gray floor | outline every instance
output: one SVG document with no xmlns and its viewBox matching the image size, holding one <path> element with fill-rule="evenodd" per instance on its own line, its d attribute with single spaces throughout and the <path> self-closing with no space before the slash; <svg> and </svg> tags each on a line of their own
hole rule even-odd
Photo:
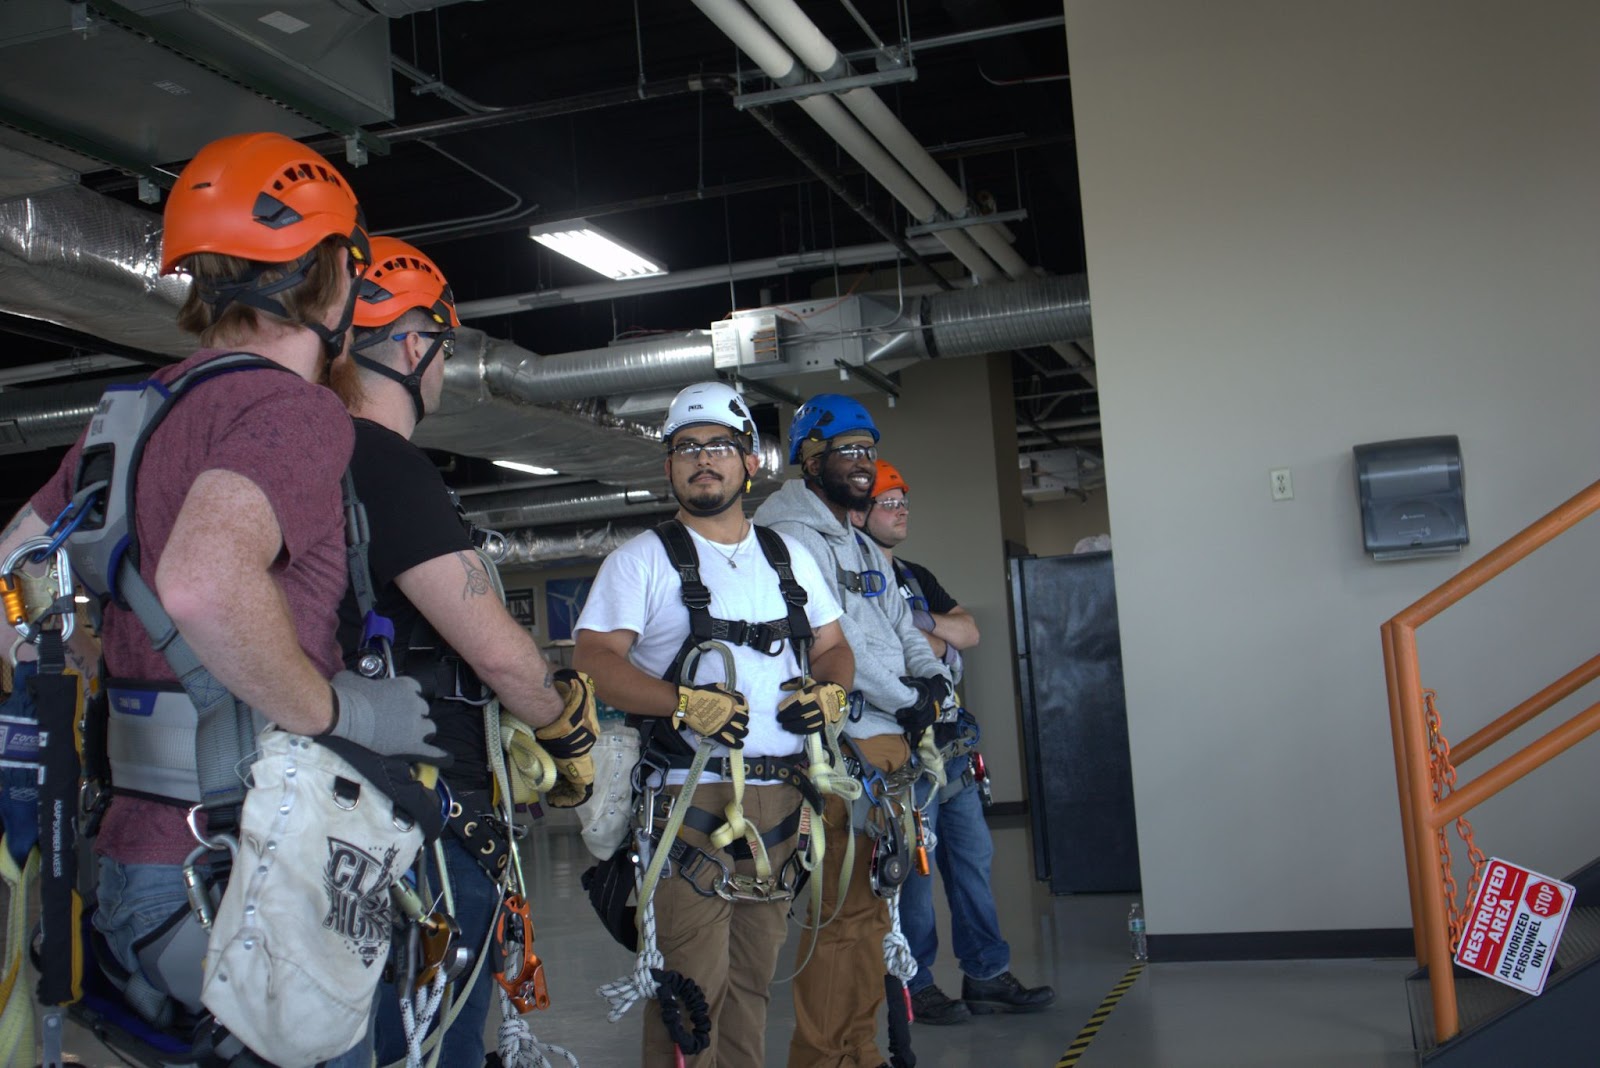
<svg viewBox="0 0 1600 1068">
<path fill-rule="evenodd" d="M 1414 1065 L 1402 982 L 1409 961 L 1153 964 L 1144 971 L 1077 1063 L 1084 1068 L 1382 1068 Z M 1015 972 L 1028 983 L 1050 982 L 1059 993 L 1054 1007 L 1038 1015 L 983 1017 L 957 1027 L 916 1026 L 912 1032 L 920 1068 L 1053 1066 L 1128 965 L 1125 924 L 1128 896 L 1051 897 L 1032 877 L 1026 830 L 1020 820 L 1002 820 L 995 828 L 997 851 L 994 883 Z M 553 1008 L 527 1017 L 540 1039 L 573 1049 L 584 1068 L 622 1068 L 637 1065 L 638 1008 L 616 1025 L 608 1022 L 596 987 L 627 972 L 632 959 L 597 926 L 578 883 L 590 859 L 573 829 L 547 826 L 531 833 L 523 852 L 539 926 L 537 949 L 546 962 Z M 775 991 L 768 1029 L 767 1068 L 784 1065 L 793 1014 L 786 986 Z M 118 1064 L 81 1031 L 68 1046 L 85 1065 Z M 958 969 L 943 958 L 936 970 L 941 987 L 954 994 L 961 987 Z M 941 900 L 941 931 L 949 931 Z"/>
</svg>

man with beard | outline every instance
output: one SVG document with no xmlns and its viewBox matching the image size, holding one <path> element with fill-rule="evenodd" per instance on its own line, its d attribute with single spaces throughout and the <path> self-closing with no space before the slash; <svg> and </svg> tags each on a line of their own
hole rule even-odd
<svg viewBox="0 0 1600 1068">
<path fill-rule="evenodd" d="M 855 663 L 837 621 L 841 612 L 813 558 L 793 540 L 752 526 L 739 503 L 759 466 L 759 438 L 747 406 L 732 388 L 716 382 L 687 387 L 674 399 L 662 431 L 668 453 L 664 470 L 680 506 L 675 518 L 621 546 L 604 560 L 578 623 L 574 664 L 594 677 L 599 695 L 640 724 L 647 763 L 667 769 L 661 803 L 679 794 L 698 746 L 715 744 L 675 841 L 659 841 L 656 850 L 683 850 L 655 890 L 654 907 L 665 966 L 694 980 L 704 991 L 712 1022 L 710 1048 L 687 1064 L 763 1065 L 766 1010 L 805 838 L 810 834 L 802 791 L 804 741 L 842 717 Z M 643 1064 L 668 1068 L 676 1059 L 657 1001 L 646 1006 Z M 740 785 L 730 772 L 743 760 L 742 818 L 750 829 L 719 848 L 722 832 L 739 818 Z M 712 633 L 710 644 L 728 655 L 690 655 Z M 664 804 L 649 815 L 658 831 L 667 820 Z M 808 643 L 810 675 L 797 648 Z"/>
<path fill-rule="evenodd" d="M 197 730 L 198 712 L 176 680 L 183 644 L 219 686 L 281 729 L 304 736 L 338 736 L 374 752 L 440 761 L 427 708 L 410 680 L 370 680 L 342 671 L 336 637 L 337 606 L 348 582 L 340 480 L 352 451 L 352 425 L 333 394 L 318 384 L 346 343 L 357 281 L 369 262 L 369 242 L 356 198 L 337 170 L 316 152 L 278 133 L 226 137 L 203 148 L 179 175 L 165 209 L 160 269 L 194 279 L 177 323 L 200 338 L 201 351 L 152 375 L 165 385 L 228 353 L 252 353 L 268 362 L 204 377 L 181 396 L 145 441 L 129 503 L 130 559 L 182 639 L 161 649 L 138 616 L 116 599 L 106 603 L 102 636 L 107 688 L 113 696 L 108 743 L 116 789 L 94 843 L 99 858 L 98 903 L 93 920 L 128 979 L 130 1003 L 170 1011 L 169 997 L 198 1013 L 200 960 L 183 984 L 144 967 L 137 949 L 144 938 L 174 925 L 190 910 L 182 865 L 196 843 L 185 818 L 200 796 L 193 744 L 172 743 Z M 0 534 L 0 555 L 43 532 L 72 499 L 83 449 L 82 439 L 67 452 L 56 474 Z M 202 811 L 197 833 L 232 831 L 237 810 L 232 806 Z M 147 725 L 159 700 L 168 741 L 153 737 Z M 329 1063 L 369 1064 L 370 1043 Z M 118 592 L 129 593 L 133 577 L 123 575 Z"/>
<path fill-rule="evenodd" d="M 855 686 L 861 697 L 861 716 L 845 728 L 866 761 L 887 773 L 900 770 L 951 694 L 950 676 L 915 626 L 905 601 L 894 594 L 889 563 L 881 551 L 852 527 L 849 516 L 871 503 L 879 432 L 861 403 L 833 393 L 812 397 L 797 411 L 790 432 L 790 462 L 800 464 L 803 478 L 789 481 L 757 510 L 755 518 L 792 538 L 815 556 L 845 612 L 840 624 L 856 659 Z M 826 804 L 826 841 L 822 912 L 813 923 L 838 915 L 819 932 L 814 957 L 794 982 L 796 1025 L 789 1056 L 790 1068 L 873 1068 L 884 1061 L 876 1045 L 875 1011 L 884 998 L 882 942 L 890 927 L 888 908 L 873 892 L 867 864 L 874 843 L 865 835 L 857 835 L 855 864 L 843 903 L 836 902 L 838 877 L 851 827 L 850 807 L 834 796 Z"/>
<path fill-rule="evenodd" d="M 361 282 L 354 313 L 355 339 L 349 355 L 333 363 L 332 385 L 355 419 L 356 440 L 350 470 L 370 528 L 369 558 L 375 613 L 392 624 L 391 650 L 396 673 L 418 679 L 439 725 L 439 744 L 454 758 L 443 774 L 454 803 L 442 851 L 463 944 L 480 953 L 500 907 L 510 831 L 496 817 L 486 739 L 483 705 L 492 694 L 506 712 L 532 727 L 568 781 L 546 797 L 556 807 L 570 807 L 584 800 L 594 776 L 589 752 L 597 738 L 591 691 L 577 672 L 554 673 L 530 635 L 509 615 L 438 470 L 424 452 L 409 440 L 419 422 L 439 405 L 457 320 L 453 294 L 435 262 L 398 238 L 379 237 L 372 241 L 372 268 Z M 493 989 L 492 968 L 485 966 L 467 992 L 441 1045 L 441 1064 L 483 1065 L 484 1029 Z M 398 999 L 387 985 L 380 997 L 377 1041 L 379 1064 L 406 1056 Z M 340 606 L 340 645 L 348 665 L 361 663 L 365 622 L 351 591 Z M 429 881 L 439 887 L 439 873 L 430 861 Z"/>
<path fill-rule="evenodd" d="M 951 916 L 952 939 L 963 974 L 962 1000 L 949 999 L 935 984 L 931 970 L 939 950 L 930 876 L 913 873 L 904 885 L 900 912 L 907 940 L 918 963 L 917 975 L 909 982 L 917 1021 L 934 1025 L 957 1024 L 976 1014 L 1038 1012 L 1052 1004 L 1055 992 L 1049 987 L 1026 988 L 1010 971 L 1010 949 L 1001 932 L 990 878 L 994 844 L 985 820 L 979 788 L 971 770 L 978 732 L 976 720 L 963 708 L 960 722 L 934 726 L 949 783 L 930 806 L 931 783 L 918 784 L 917 800 L 936 843 L 931 852 L 942 877 Z M 975 620 L 940 584 L 931 571 L 894 553 L 909 534 L 909 486 L 896 468 L 880 458 L 869 509 L 852 517 L 858 526 L 881 547 L 893 566 L 897 592 L 910 606 L 915 624 L 960 683 L 960 651 L 977 646 L 980 636 Z"/>
</svg>

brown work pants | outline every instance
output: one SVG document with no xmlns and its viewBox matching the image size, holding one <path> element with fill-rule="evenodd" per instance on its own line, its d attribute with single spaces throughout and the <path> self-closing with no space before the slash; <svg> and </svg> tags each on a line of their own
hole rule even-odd
<svg viewBox="0 0 1600 1068">
<path fill-rule="evenodd" d="M 674 869 L 672 877 L 661 878 L 654 895 L 658 945 L 668 969 L 692 978 L 704 991 L 712 1023 L 709 1049 L 684 1061 L 695 1068 L 758 1068 L 765 1063 L 765 1028 L 770 989 L 786 934 L 789 902 L 730 902 L 720 897 L 704 897 Z M 744 817 L 763 833 L 784 822 L 801 804 L 800 792 L 788 785 L 747 786 L 744 796 Z M 662 1022 L 659 1001 L 651 1000 L 645 1005 L 642 1065 L 646 1068 L 673 1068 L 675 1048 Z M 701 783 L 693 794 L 691 806 L 721 815 L 732 799 L 731 783 Z M 728 854 L 711 846 L 704 834 L 684 826 L 678 836 L 742 874 L 755 874 L 753 860 L 732 861 Z M 784 842 L 767 847 L 775 875 L 797 848 L 794 835 Z M 702 871 L 699 885 L 706 890 L 707 876 Z M 666 792 L 677 795 L 676 785 Z"/>
<path fill-rule="evenodd" d="M 883 1002 L 885 966 L 882 943 L 890 928 L 887 903 L 872 893 L 869 877 L 870 837 L 857 835 L 855 861 L 842 908 L 818 935 L 814 954 L 792 984 L 796 1021 L 788 1058 L 788 1068 L 876 1068 L 887 1059 L 878 1051 L 876 1012 Z M 825 800 L 825 870 L 811 877 L 823 879 L 822 920 L 835 915 L 839 876 L 851 830 L 849 806 L 832 795 Z M 904 734 L 860 739 L 857 743 L 867 761 L 889 773 L 909 760 L 910 751 Z M 811 933 L 802 933 L 799 952 L 802 959 L 810 945 Z"/>
</svg>

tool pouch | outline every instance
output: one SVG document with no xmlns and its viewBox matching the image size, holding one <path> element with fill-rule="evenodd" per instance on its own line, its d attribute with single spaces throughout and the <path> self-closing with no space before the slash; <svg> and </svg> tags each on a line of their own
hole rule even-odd
<svg viewBox="0 0 1600 1068">
<path fill-rule="evenodd" d="M 202 1002 L 229 1032 L 281 1068 L 308 1066 L 348 1051 L 364 1038 L 395 923 L 390 887 L 412 863 L 424 840 L 420 828 L 344 759 L 308 738 L 272 729 L 260 737 L 261 754 L 251 768 L 252 786 L 243 805 L 239 850 L 227 889 L 217 912 L 206 957 Z"/>
</svg>

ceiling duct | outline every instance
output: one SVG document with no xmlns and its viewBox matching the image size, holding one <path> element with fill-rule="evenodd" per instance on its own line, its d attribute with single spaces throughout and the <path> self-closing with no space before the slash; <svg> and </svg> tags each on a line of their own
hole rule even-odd
<svg viewBox="0 0 1600 1068">
<path fill-rule="evenodd" d="M 615 490 L 590 486 L 576 491 L 571 487 L 517 490 L 477 495 L 467 499 L 468 514 L 475 524 L 494 530 L 607 520 L 628 515 L 644 515 L 675 511 L 679 505 L 673 498 L 662 499 L 642 490 Z"/>
<path fill-rule="evenodd" d="M 188 281 L 180 276 L 160 276 L 160 218 L 75 185 L 0 202 L 0 310 L 57 324 L 139 348 L 179 356 L 194 350 L 193 339 L 176 328 L 176 313 L 188 290 Z"/>
<path fill-rule="evenodd" d="M 496 561 L 500 568 L 535 565 L 548 566 L 565 562 L 578 562 L 602 559 L 624 543 L 649 530 L 649 526 L 607 524 L 602 527 L 569 531 L 516 530 L 506 534 L 505 548 Z"/>
<path fill-rule="evenodd" d="M 0 393 L 0 454 L 20 453 L 73 444 L 90 420 L 105 389 L 113 380 L 78 381 L 60 385 L 9 390 Z"/>
<path fill-rule="evenodd" d="M 420 446 L 487 458 L 511 460 L 557 469 L 565 474 L 626 486 L 659 488 L 664 485 L 661 444 L 654 428 L 603 415 L 579 406 L 554 407 L 540 402 L 544 399 L 511 389 L 499 378 L 491 380 L 490 370 L 518 366 L 540 358 L 514 344 L 466 327 L 458 329 L 456 355 L 446 363 L 444 392 L 439 409 L 418 425 L 412 440 Z"/>
</svg>

